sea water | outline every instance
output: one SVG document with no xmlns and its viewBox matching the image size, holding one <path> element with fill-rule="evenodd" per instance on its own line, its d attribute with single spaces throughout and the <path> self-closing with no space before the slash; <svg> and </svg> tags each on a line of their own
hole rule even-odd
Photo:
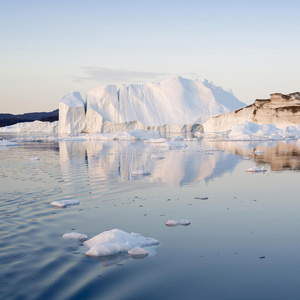
<svg viewBox="0 0 300 300">
<path fill-rule="evenodd" d="M 300 146 L 296 141 L 288 141 L 258 143 L 199 140 L 186 142 L 187 147 L 168 149 L 140 141 L 131 142 L 107 141 L 64 141 L 24 138 L 17 137 L 18 146 L 0 147 L 0 299 L 193 299 L 300 299 L 300 203 L 299 192 Z M 148 256 L 143 259 L 134 259 L 123 253 L 107 257 L 93 258 L 85 256 L 82 242 L 63 239 L 61 235 L 71 232 L 85 233 L 89 238 L 102 232 L 116 228 L 154 238 L 160 242 L 159 246 L 150 247 Z M 50 206 L 51 201 L 78 200 L 81 204 L 60 208 Z M 191 224 L 187 226 L 166 226 L 165 221 L 187 219 Z M 264 167 L 267 172 L 257 173 L 244 172 L 251 167 Z M 147 171 L 145 175 L 133 176 L 137 170 Z M 263 155 L 254 155 L 254 150 L 263 150 Z"/>
</svg>

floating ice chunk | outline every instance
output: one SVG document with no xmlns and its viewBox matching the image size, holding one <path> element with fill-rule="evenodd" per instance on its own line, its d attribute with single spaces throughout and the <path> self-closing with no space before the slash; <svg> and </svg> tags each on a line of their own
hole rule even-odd
<svg viewBox="0 0 300 300">
<path fill-rule="evenodd" d="M 84 241 L 88 239 L 87 235 L 85 234 L 74 232 L 69 232 L 71 233 L 67 233 L 62 236 L 62 238 L 72 240 Z"/>
<path fill-rule="evenodd" d="M 147 256 L 148 256 L 149 253 L 144 249 L 140 247 L 135 247 L 131 249 L 128 252 L 129 255 L 133 257 L 139 258 L 143 258 Z"/>
<path fill-rule="evenodd" d="M 181 219 L 179 220 L 167 220 L 165 224 L 167 226 L 176 226 L 180 225 L 187 226 L 191 224 L 189 221 L 190 220 L 185 219 Z"/>
<path fill-rule="evenodd" d="M 256 150 L 253 152 L 255 155 L 263 155 L 264 153 L 264 151 L 260 149 Z"/>
<path fill-rule="evenodd" d="M 267 170 L 263 167 L 254 167 L 247 169 L 246 172 L 266 172 Z"/>
<path fill-rule="evenodd" d="M 29 157 L 31 158 L 26 158 L 24 159 L 31 160 L 40 160 L 40 158 L 38 157 Z"/>
<path fill-rule="evenodd" d="M 204 200 L 208 200 L 208 197 L 194 197 L 194 199 Z"/>
<path fill-rule="evenodd" d="M 55 201 L 50 203 L 50 205 L 58 207 L 66 207 L 72 205 L 77 205 L 81 203 L 77 200 L 62 200 L 60 201 Z"/>
<path fill-rule="evenodd" d="M 133 176 L 147 176 L 151 175 L 151 172 L 146 170 L 135 170 L 137 171 L 132 171 L 131 174 Z"/>
<path fill-rule="evenodd" d="M 114 255 L 120 252 L 127 252 L 133 248 L 138 247 L 144 247 L 158 245 L 159 241 L 153 238 L 147 237 L 143 237 L 142 235 L 135 233 L 130 233 L 123 231 L 119 229 L 114 229 L 112 230 L 103 232 L 84 242 L 83 245 L 90 248 L 85 254 L 88 256 L 95 256 L 97 257 Z"/>
<path fill-rule="evenodd" d="M 0 147 L 2 146 L 6 146 L 4 147 L 9 146 L 18 146 L 19 144 L 15 142 L 10 141 L 5 139 L 1 140 L 0 141 Z"/>
<path fill-rule="evenodd" d="M 152 154 L 150 157 L 150 159 L 156 160 L 160 160 L 164 159 L 164 157 L 157 154 Z"/>
</svg>

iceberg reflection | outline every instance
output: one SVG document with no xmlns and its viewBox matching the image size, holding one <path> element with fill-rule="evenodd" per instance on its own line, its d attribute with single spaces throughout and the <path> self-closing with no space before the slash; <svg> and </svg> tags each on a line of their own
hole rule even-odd
<svg viewBox="0 0 300 300">
<path fill-rule="evenodd" d="M 80 172 L 87 172 L 89 180 L 99 178 L 110 182 L 139 180 L 142 179 L 150 183 L 164 183 L 177 186 L 180 186 L 204 180 L 207 181 L 215 177 L 221 176 L 225 173 L 232 172 L 237 164 L 241 161 L 241 157 L 220 150 L 212 143 L 205 141 L 198 141 L 188 142 L 186 148 L 177 148 L 173 149 L 163 148 L 158 148 L 152 144 L 147 144 L 139 141 L 133 142 L 122 142 L 110 141 L 106 142 L 92 141 L 81 142 L 67 141 L 61 141 L 59 144 L 60 160 L 63 173 L 70 174 L 71 168 L 73 173 Z M 141 175 L 139 176 L 134 175 L 138 170 Z M 143 176 L 143 174 L 149 175 L 151 172 L 151 176 Z"/>
</svg>

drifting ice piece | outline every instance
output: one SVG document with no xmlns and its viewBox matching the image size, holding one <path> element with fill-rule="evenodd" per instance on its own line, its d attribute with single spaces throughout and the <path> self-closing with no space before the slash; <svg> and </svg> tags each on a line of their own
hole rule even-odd
<svg viewBox="0 0 300 300">
<path fill-rule="evenodd" d="M 83 241 L 88 239 L 87 235 L 85 234 L 74 232 L 70 232 L 72 233 L 67 233 L 62 236 L 62 238 L 66 239 L 73 240 Z"/>
<path fill-rule="evenodd" d="M 20 145 L 14 142 L 12 142 L 8 140 L 2 139 L 4 140 L 0 140 L 0 147 L 3 146 L 17 146 Z"/>
<path fill-rule="evenodd" d="M 130 250 L 134 252 L 133 248 L 138 247 L 142 248 L 143 247 L 158 245 L 159 241 L 153 238 L 148 237 L 144 237 L 137 233 L 130 233 L 123 231 L 119 229 L 114 229 L 112 230 L 103 232 L 84 242 L 83 245 L 90 248 L 85 254 L 88 256 L 100 257 L 105 256 L 110 256 L 122 252 L 128 253 Z"/>
<path fill-rule="evenodd" d="M 187 219 L 181 219 L 179 220 L 167 220 L 165 224 L 167 226 L 176 226 L 180 225 L 187 226 L 191 224 Z"/>
<path fill-rule="evenodd" d="M 208 197 L 194 197 L 194 199 L 204 200 L 208 200 Z"/>
<path fill-rule="evenodd" d="M 135 258 L 143 258 L 147 256 L 148 256 L 148 252 L 144 249 L 140 247 L 135 247 L 131 249 L 128 252 L 129 255 Z"/>
<path fill-rule="evenodd" d="M 55 201 L 50 203 L 50 205 L 58 207 L 62 207 L 62 208 L 66 207 L 70 205 L 77 205 L 81 203 L 77 200 L 62 200 L 60 201 Z"/>
</svg>

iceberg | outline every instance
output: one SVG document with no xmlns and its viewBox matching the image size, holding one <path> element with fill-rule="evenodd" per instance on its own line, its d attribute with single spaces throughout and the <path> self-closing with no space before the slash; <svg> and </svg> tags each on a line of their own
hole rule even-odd
<svg viewBox="0 0 300 300">
<path fill-rule="evenodd" d="M 161 132 L 189 132 L 202 130 L 201 123 L 210 117 L 243 107 L 245 104 L 240 101 L 232 94 L 210 83 L 187 79 L 180 77 L 169 79 L 156 83 L 122 85 L 117 89 L 116 85 L 108 85 L 96 88 L 87 92 L 86 101 L 83 100 L 79 92 L 72 92 L 66 95 L 61 99 L 59 109 L 59 133 L 78 133 L 113 132 L 123 130 L 132 130 L 136 129 L 149 130 L 158 130 Z"/>
</svg>

